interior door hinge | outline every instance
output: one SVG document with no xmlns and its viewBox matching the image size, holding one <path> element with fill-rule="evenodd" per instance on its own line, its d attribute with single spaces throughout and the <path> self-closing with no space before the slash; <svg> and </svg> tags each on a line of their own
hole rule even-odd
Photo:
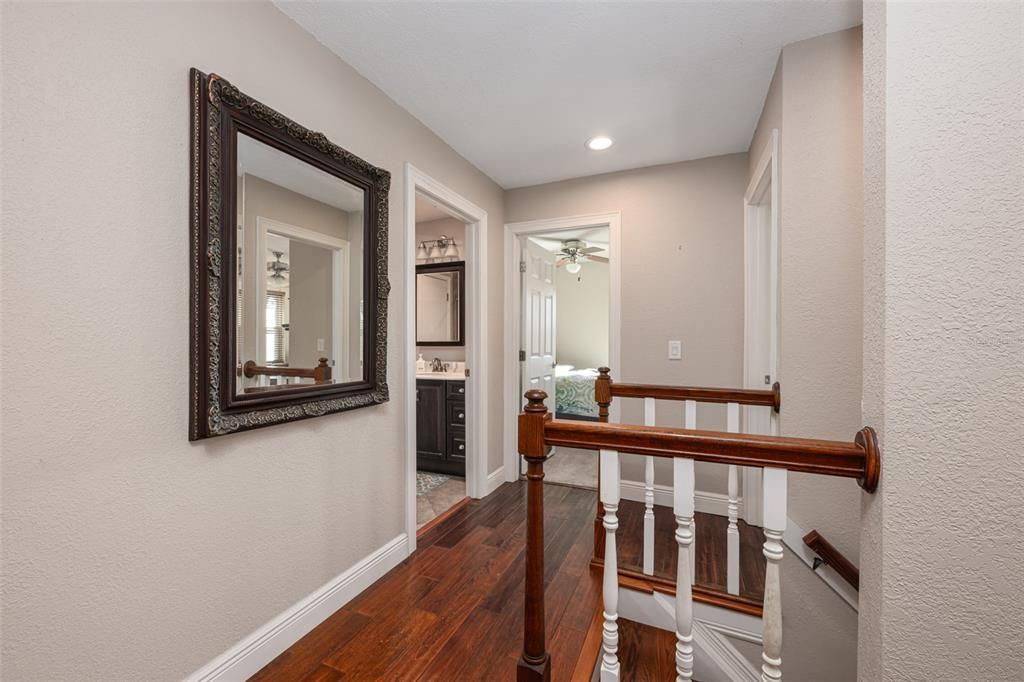
<svg viewBox="0 0 1024 682">
<path fill-rule="evenodd" d="M 527 270 L 525 261 L 521 261 L 519 264 L 519 269 L 520 273 L 526 273 Z"/>
<path fill-rule="evenodd" d="M 519 353 L 519 359 L 521 362 L 526 360 L 526 355 L 525 350 L 520 350 Z"/>
</svg>

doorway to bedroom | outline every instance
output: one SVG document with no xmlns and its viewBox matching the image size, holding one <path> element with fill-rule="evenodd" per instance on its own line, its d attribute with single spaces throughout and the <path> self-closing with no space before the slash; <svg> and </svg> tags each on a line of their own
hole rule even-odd
<svg viewBox="0 0 1024 682">
<path fill-rule="evenodd" d="M 548 394 L 547 407 L 559 420 L 598 421 L 598 407 L 593 393 L 599 367 L 617 366 L 618 317 L 617 300 L 618 264 L 613 257 L 613 231 L 617 231 L 618 221 L 616 217 L 595 223 L 592 218 L 510 225 L 518 276 L 512 283 L 518 294 L 514 309 L 517 313 L 516 346 L 519 350 L 513 382 L 517 396 L 513 409 L 517 414 L 522 406 L 522 395 L 529 389 L 542 389 Z M 591 452 L 560 447 L 545 464 L 545 482 L 589 488 L 597 487 L 597 462 Z M 519 461 L 519 472 L 524 471 L 523 463 Z"/>
</svg>

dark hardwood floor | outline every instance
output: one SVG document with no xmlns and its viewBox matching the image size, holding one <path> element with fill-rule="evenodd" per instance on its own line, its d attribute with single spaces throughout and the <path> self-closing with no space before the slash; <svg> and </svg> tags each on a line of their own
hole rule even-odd
<svg viewBox="0 0 1024 682">
<path fill-rule="evenodd" d="M 483 500 L 473 500 L 418 538 L 418 551 L 288 649 L 252 678 L 256 680 L 513 680 L 522 643 L 525 530 L 525 483 L 508 483 Z M 545 488 L 545 563 L 547 640 L 552 659 L 552 680 L 570 680 L 600 601 L 600 575 L 591 571 L 595 491 L 549 484 Z M 698 519 L 698 552 L 706 548 L 706 555 L 698 555 L 698 577 L 724 580 L 725 520 L 721 518 L 720 542 L 714 539 L 713 529 L 720 516 Z M 635 503 L 624 503 L 619 535 L 623 558 L 639 560 L 639 542 L 643 508 Z M 660 542 L 656 556 L 658 570 L 674 576 L 675 558 L 671 512 L 666 509 L 668 522 L 659 511 L 656 520 Z M 621 648 L 623 658 L 634 655 Z M 705 530 L 710 536 L 701 543 Z"/>
<path fill-rule="evenodd" d="M 724 592 L 727 588 L 726 571 L 727 535 L 728 521 L 727 517 L 697 512 L 695 516 L 696 530 L 696 584 Z M 763 602 L 765 560 L 762 551 L 764 536 L 761 528 L 749 525 L 741 520 L 738 524 L 740 536 L 740 595 Z M 644 503 L 622 500 L 619 509 L 618 553 L 620 567 L 642 570 Z M 674 581 L 678 562 L 678 550 L 674 536 L 675 521 L 671 507 L 655 506 L 655 542 L 654 575 L 669 578 Z"/>
<path fill-rule="evenodd" d="M 621 682 L 672 682 L 676 679 L 675 660 L 676 637 L 674 633 L 620 618 L 618 622 L 619 627 L 620 675 Z"/>
</svg>

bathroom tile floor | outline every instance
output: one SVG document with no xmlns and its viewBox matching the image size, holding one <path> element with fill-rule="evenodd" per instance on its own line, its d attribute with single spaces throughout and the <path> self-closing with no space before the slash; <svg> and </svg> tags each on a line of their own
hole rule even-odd
<svg viewBox="0 0 1024 682">
<path fill-rule="evenodd" d="M 421 527 L 447 510 L 466 497 L 465 478 L 456 477 L 417 471 L 417 528 Z"/>
</svg>

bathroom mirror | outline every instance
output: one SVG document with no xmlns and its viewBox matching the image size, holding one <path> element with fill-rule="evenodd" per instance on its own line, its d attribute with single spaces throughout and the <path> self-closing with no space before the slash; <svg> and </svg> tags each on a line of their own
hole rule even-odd
<svg viewBox="0 0 1024 682">
<path fill-rule="evenodd" d="M 417 315 L 416 342 L 418 346 L 464 346 L 465 286 L 465 262 L 442 263 L 418 265 L 416 269 L 416 311 Z"/>
<path fill-rule="evenodd" d="M 190 81 L 192 102 L 192 381 L 190 439 L 203 438 L 381 403 L 389 399 L 386 381 L 387 201 L 390 173 L 366 162 L 245 95 L 222 78 L 193 70 Z"/>
</svg>

